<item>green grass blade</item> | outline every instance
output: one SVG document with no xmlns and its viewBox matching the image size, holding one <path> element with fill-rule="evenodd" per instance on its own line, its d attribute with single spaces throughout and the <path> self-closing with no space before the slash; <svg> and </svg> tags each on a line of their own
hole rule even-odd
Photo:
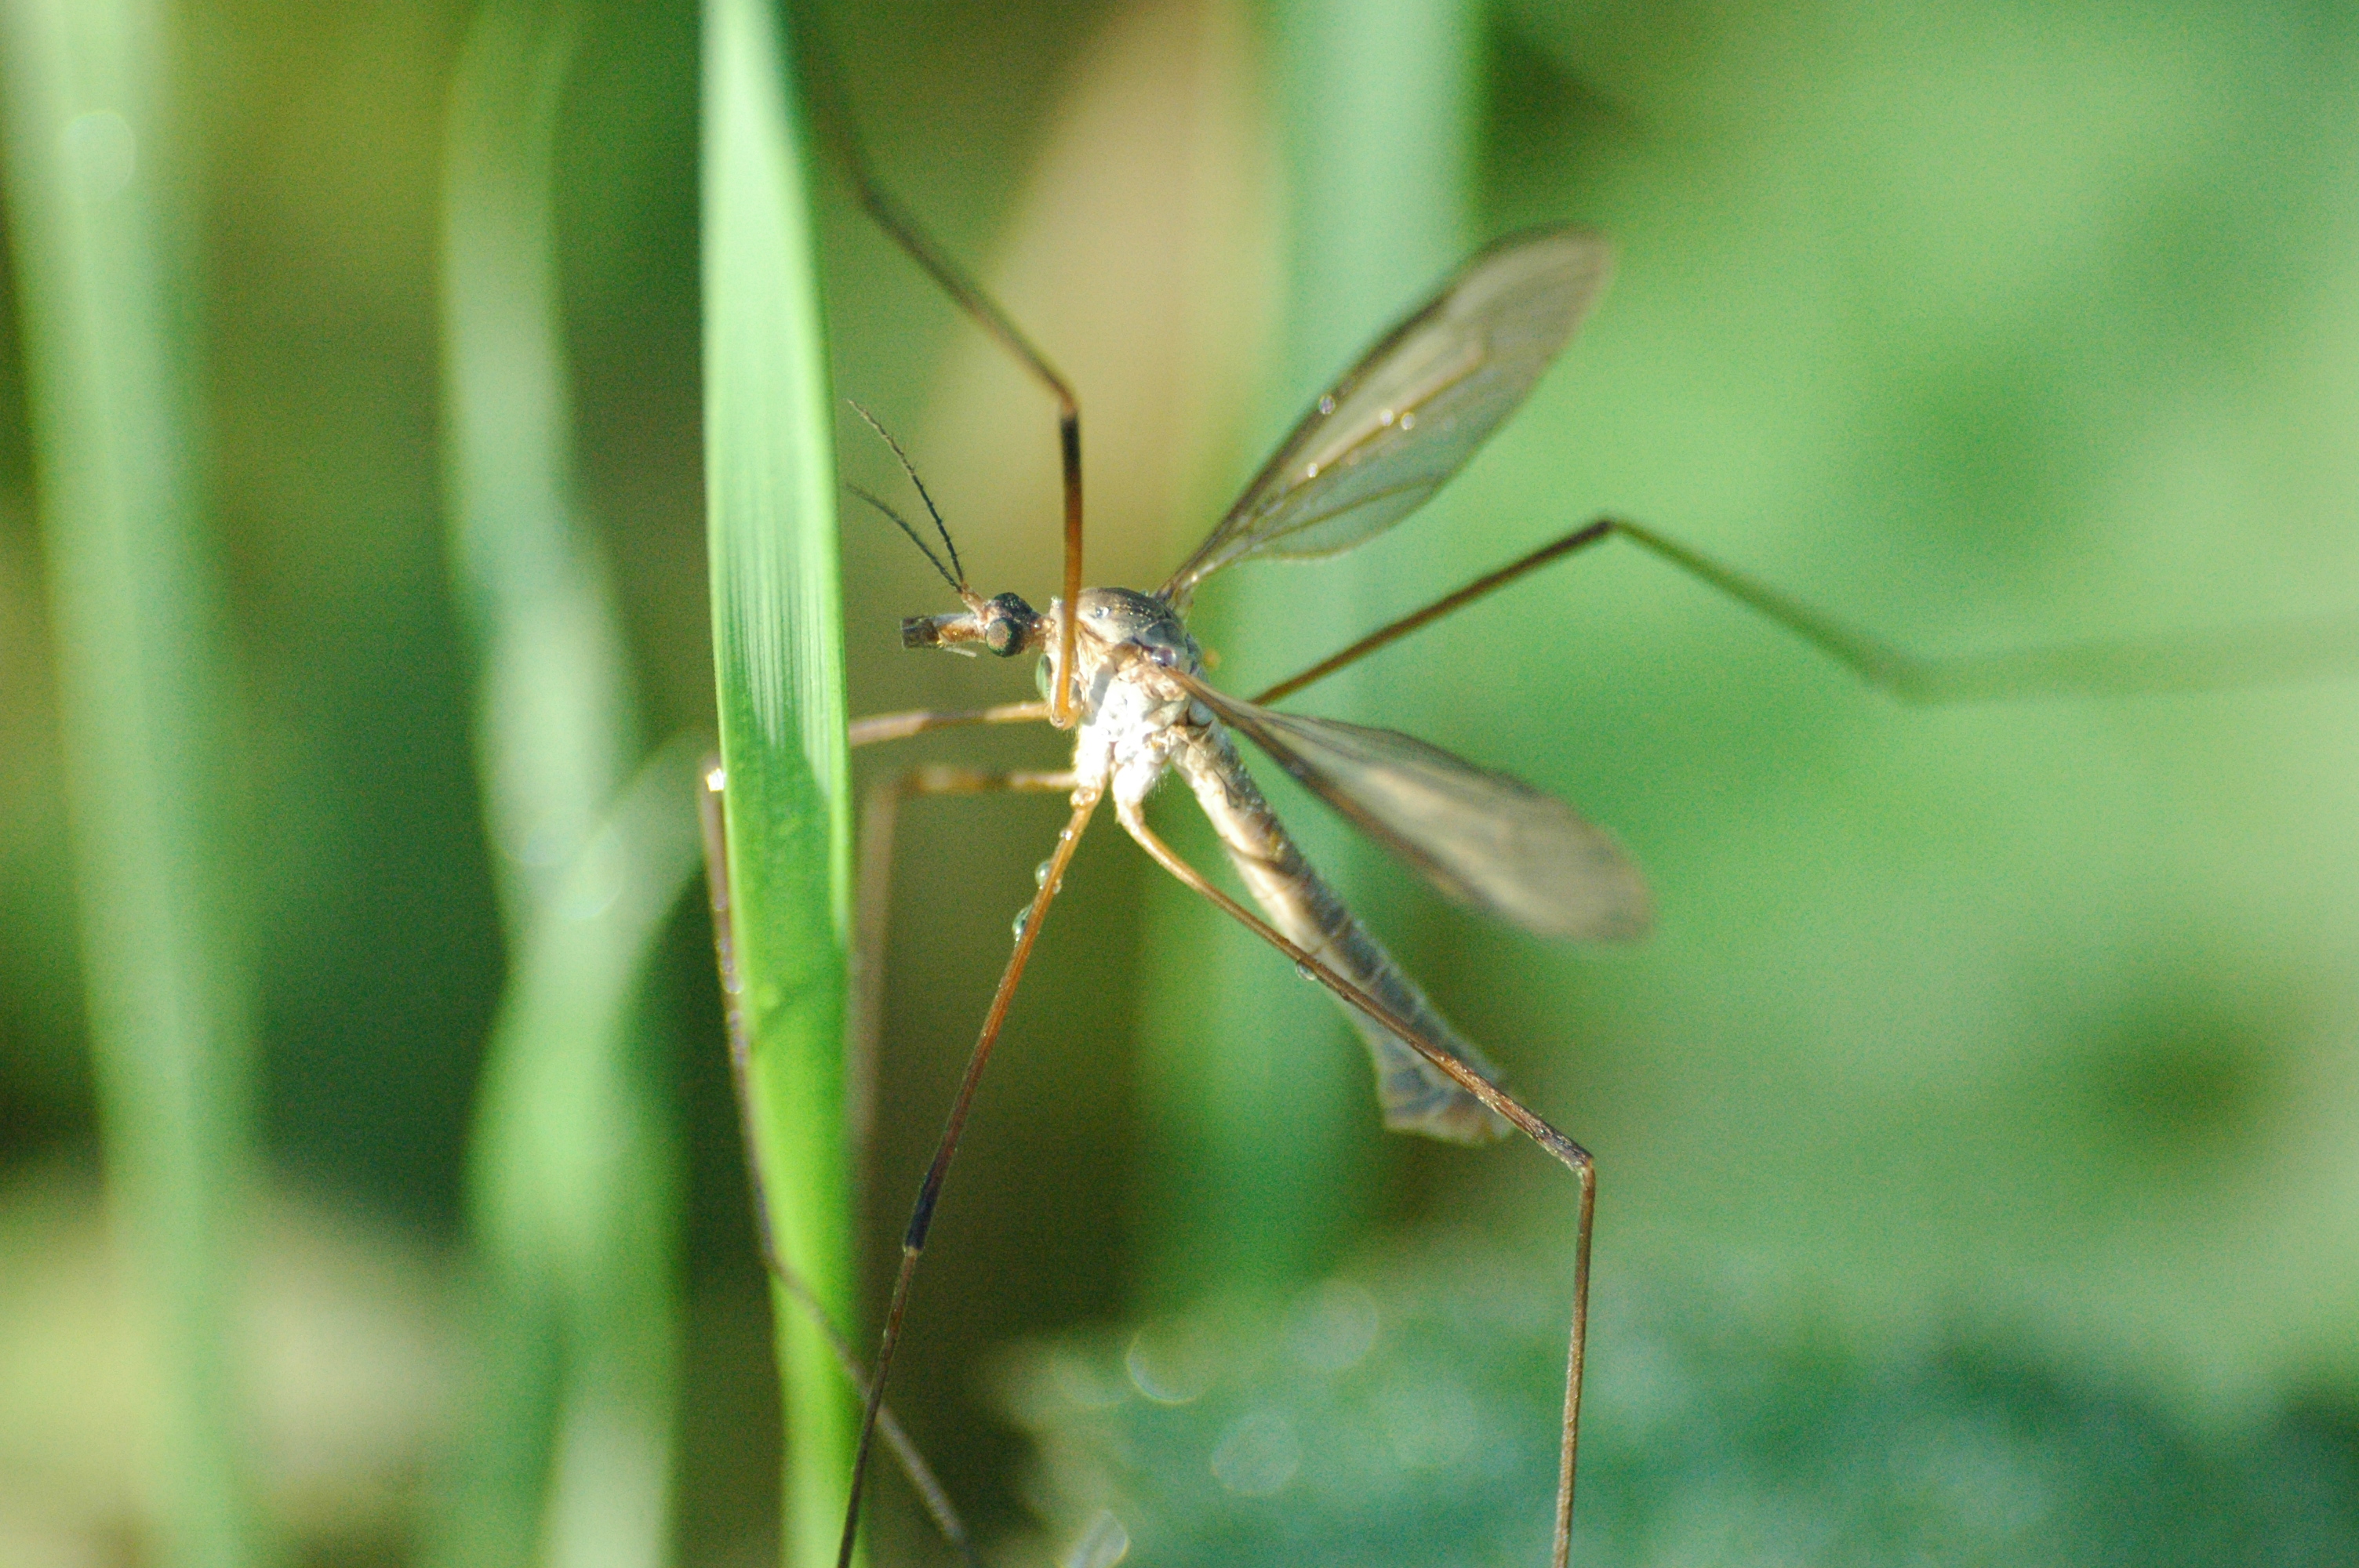
<svg viewBox="0 0 2359 1568">
<path fill-rule="evenodd" d="M 501 1010 L 489 1043 L 471 1152 L 471 1217 L 479 1271 L 480 1379 L 461 1464 L 433 1529 L 432 1557 L 451 1567 L 577 1562 L 653 1565 L 666 1557 L 680 1311 L 676 1263 L 680 1171 L 655 1031 L 638 1007 L 638 980 L 694 864 L 693 747 L 667 747 L 625 787 L 625 769 L 638 745 L 625 636 L 594 543 L 576 515 L 551 166 L 553 139 L 578 17 L 565 0 L 495 0 L 480 12 L 459 58 L 445 144 L 443 301 L 451 544 L 456 587 L 478 649 L 477 751 L 511 962 Z"/>
<path fill-rule="evenodd" d="M 1167 1305 L 1232 1281 L 1284 1285 L 1332 1265 L 1375 1205 L 1380 1135 L 1365 1053 L 1332 1002 L 1252 937 L 1182 892 L 1158 890 L 1149 968 L 1146 1060 L 1154 1234 L 1146 1296 Z M 1325 383 L 1461 257 L 1467 200 L 1468 147 L 1481 28 L 1464 0 L 1434 0 L 1370 8 L 1337 0 L 1283 0 L 1271 7 L 1272 74 L 1288 195 L 1285 358 L 1265 395 L 1273 439 Z M 1268 563 L 1238 568 L 1208 589 L 1197 632 L 1237 668 L 1288 674 L 1341 647 L 1384 618 L 1375 605 L 1412 603 L 1417 596 L 1370 592 L 1374 564 L 1364 554 L 1300 568 Z M 1366 847 L 1314 810 L 1288 814 L 1322 873 L 1350 899 Z M 1387 722 L 1360 699 L 1364 669 L 1325 682 L 1308 708 L 1321 714 Z M 1197 1023 L 1203 996 L 1223 998 L 1217 1028 Z"/>
<path fill-rule="evenodd" d="M 0 11 L 10 225 L 16 250 L 73 836 L 80 932 L 109 1191 L 136 1299 L 156 1329 L 156 1381 L 149 1429 L 155 1562 L 177 1568 L 230 1568 L 263 1556 L 238 1438 L 249 1426 L 231 1346 L 234 1256 L 252 1177 L 253 977 L 234 871 L 235 708 L 221 601 L 194 477 L 188 312 L 173 281 L 185 276 L 183 143 L 164 91 L 170 64 L 156 8 L 125 0 L 10 0 Z"/>
<path fill-rule="evenodd" d="M 838 1322 L 849 1325 L 852 1234 L 842 1111 L 844 968 L 849 903 L 849 810 L 831 413 L 806 177 L 807 141 L 777 19 L 766 0 L 707 0 L 703 15 L 702 206 L 706 474 L 714 643 L 736 948 L 750 1046 L 751 1118 L 776 1245 Z M 850 1458 L 854 1412 L 822 1336 L 791 1303 L 773 1292 L 787 1425 L 785 1560 L 819 1568 L 833 1562 Z"/>
</svg>

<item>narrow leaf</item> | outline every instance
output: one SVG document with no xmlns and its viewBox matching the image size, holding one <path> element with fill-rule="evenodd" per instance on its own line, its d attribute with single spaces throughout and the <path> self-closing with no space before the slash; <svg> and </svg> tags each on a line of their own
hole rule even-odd
<svg viewBox="0 0 2359 1568">
<path fill-rule="evenodd" d="M 776 1246 L 836 1322 L 849 1324 L 852 1233 L 842 1110 L 849 816 L 832 426 L 805 164 L 809 144 L 791 89 L 788 41 L 766 0 L 708 0 L 704 10 L 702 199 L 706 475 L 714 651 L 726 788 L 727 851 L 750 1060 L 751 1119 Z M 849 1469 L 854 1412 L 822 1335 L 792 1303 L 773 1295 L 787 1423 L 786 1561 L 816 1568 L 833 1562 Z"/>
</svg>

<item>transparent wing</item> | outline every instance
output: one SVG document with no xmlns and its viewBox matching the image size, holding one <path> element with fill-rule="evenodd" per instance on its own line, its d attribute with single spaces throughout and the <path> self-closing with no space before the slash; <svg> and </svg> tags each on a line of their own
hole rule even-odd
<svg viewBox="0 0 2359 1568">
<path fill-rule="evenodd" d="M 1611 274 L 1612 249 L 1603 237 L 1559 228 L 1511 236 L 1476 254 L 1427 303 L 1377 342 L 1307 414 L 1208 538 L 1160 590 L 1166 600 L 1182 605 L 1196 584 L 1226 564 L 1258 554 L 1299 558 L 1336 553 L 1372 536 L 1426 502 L 1522 402 L 1603 288 Z"/>
<path fill-rule="evenodd" d="M 1627 940 L 1642 935 L 1651 922 L 1651 899 L 1637 870 L 1606 833 L 1581 818 L 1564 803 L 1506 775 L 1484 770 L 1427 743 L 1397 732 L 1277 712 L 1225 696 L 1190 678 L 1186 683 L 1221 719 L 1252 740 L 1285 770 L 1448 894 L 1538 935 L 1585 940 Z"/>
</svg>

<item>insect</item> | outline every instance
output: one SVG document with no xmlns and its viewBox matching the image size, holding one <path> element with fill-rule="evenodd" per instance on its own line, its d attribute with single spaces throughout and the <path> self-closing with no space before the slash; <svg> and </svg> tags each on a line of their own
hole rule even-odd
<svg viewBox="0 0 2359 1568">
<path fill-rule="evenodd" d="M 1568 1167 L 1579 1182 L 1579 1224 L 1555 1530 L 1556 1562 L 1568 1554 L 1595 1174 L 1587 1152 L 1500 1087 L 1498 1071 L 1447 1022 L 1309 865 L 1255 784 L 1232 737 L 1238 733 L 1448 894 L 1543 935 L 1593 939 L 1634 938 L 1650 919 L 1644 881 L 1611 839 L 1553 797 L 1397 732 L 1284 713 L 1213 688 L 1183 618 L 1195 588 L 1223 568 L 1259 557 L 1317 557 L 1350 548 L 1399 522 L 1436 492 L 1522 402 L 1598 297 L 1611 271 L 1611 247 L 1586 231 L 1550 228 L 1513 237 L 1482 251 L 1319 399 L 1201 546 L 1156 590 L 1069 587 L 1078 577 L 1078 551 L 1067 550 L 1068 592 L 1039 611 L 1011 592 L 986 599 L 970 585 L 947 527 L 926 497 L 942 552 L 880 501 L 961 599 L 961 611 L 905 621 L 905 646 L 1039 657 L 1044 699 L 971 715 L 899 714 L 854 725 L 855 744 L 965 719 L 1044 719 L 1075 733 L 1070 770 L 990 777 L 952 770 L 915 785 L 937 794 L 997 788 L 1066 792 L 1072 810 L 1028 907 L 907 1233 L 877 1365 L 881 1388 L 941 1184 L 1015 989 L 1082 835 L 1103 804 L 1157 863 L 1263 938 L 1346 1005 L 1371 1054 L 1387 1126 L 1471 1144 L 1521 1131 Z M 1176 773 L 1206 813 L 1260 914 L 1220 889 L 1157 836 L 1143 813 L 1149 792 Z M 1389 640 L 1383 633 L 1264 697 L 1280 696 Z M 1595 525 L 1560 543 L 1554 554 L 1605 535 Z M 858 1469 L 845 1551 L 856 1526 Z"/>
<path fill-rule="evenodd" d="M 1040 611 L 1012 593 L 987 599 L 971 586 L 947 526 L 926 501 L 941 548 L 886 507 L 941 574 L 962 608 L 904 622 L 904 644 L 1040 660 L 1042 700 L 965 712 L 889 715 L 853 726 L 855 745 L 958 723 L 1045 721 L 1075 735 L 1070 769 L 995 774 L 963 769 L 921 769 L 906 787 L 921 795 L 1015 790 L 1065 794 L 1072 811 L 1027 909 L 910 1218 L 866 1405 L 842 1541 L 849 1561 L 868 1451 L 917 1266 L 980 1079 L 1080 838 L 1103 805 L 1165 870 L 1263 937 L 1350 1009 L 1376 1065 L 1380 1099 L 1391 1125 L 1466 1142 L 1521 1130 L 1575 1174 L 1580 1205 L 1553 1553 L 1568 1559 L 1595 1171 L 1585 1151 L 1508 1095 L 1473 1045 L 1459 1038 L 1304 863 L 1252 782 L 1233 740 L 1239 733 L 1448 892 L 1544 935 L 1612 938 L 1637 935 L 1648 914 L 1644 883 L 1607 838 L 1549 797 L 1401 735 L 1280 713 L 1268 705 L 1537 567 L 1611 536 L 1623 536 L 1725 590 L 1901 696 L 1936 697 L 2046 688 L 2110 689 L 2174 684 L 2174 664 L 2150 648 L 2089 648 L 1935 667 L 1847 631 L 1658 535 L 1614 518 L 1596 521 L 1368 637 L 1249 702 L 1223 694 L 1204 680 L 1204 661 L 1184 622 L 1190 595 L 1213 572 L 1256 557 L 1317 556 L 1352 547 L 1401 520 L 1441 486 L 1523 400 L 1596 299 L 1610 266 L 1604 242 L 1575 230 L 1535 231 L 1484 251 L 1383 339 L 1315 405 L 1196 552 L 1154 591 L 1082 587 L 1078 404 L 1066 384 L 988 298 L 972 287 L 870 179 L 853 145 L 847 157 L 872 213 L 1059 402 L 1065 503 L 1062 592 Z M 1260 913 L 1224 892 L 1158 838 L 1140 810 L 1148 790 L 1175 773 L 1204 807 Z"/>
</svg>

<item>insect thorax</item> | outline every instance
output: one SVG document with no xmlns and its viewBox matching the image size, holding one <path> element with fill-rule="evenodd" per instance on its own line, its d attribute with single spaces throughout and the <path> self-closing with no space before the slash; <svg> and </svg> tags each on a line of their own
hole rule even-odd
<svg viewBox="0 0 2359 1568">
<path fill-rule="evenodd" d="M 1082 783 L 1107 787 L 1118 801 L 1142 799 L 1169 765 L 1170 755 L 1185 733 L 1214 722 L 1169 672 L 1201 673 L 1201 651 L 1169 605 L 1154 596 L 1122 589 L 1098 588 L 1082 592 L 1076 641 L 1077 699 L 1082 719 L 1076 741 L 1075 768 Z M 1050 670 L 1054 654 L 1043 660 L 1044 674 Z"/>
</svg>

